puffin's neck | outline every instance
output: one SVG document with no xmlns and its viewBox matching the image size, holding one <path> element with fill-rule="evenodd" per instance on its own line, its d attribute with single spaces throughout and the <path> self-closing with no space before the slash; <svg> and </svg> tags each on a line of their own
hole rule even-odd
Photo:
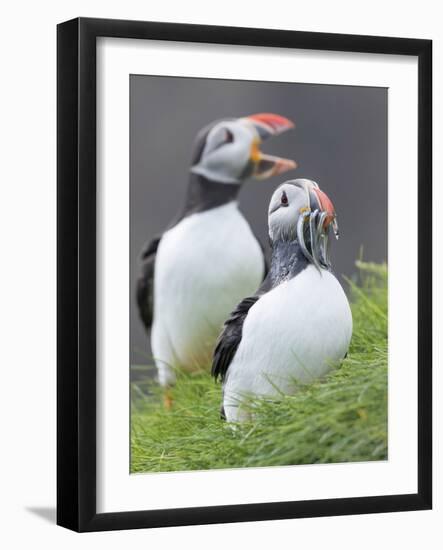
<svg viewBox="0 0 443 550">
<path fill-rule="evenodd" d="M 183 216 L 188 216 L 192 214 L 209 210 L 224 205 L 237 199 L 241 184 L 225 183 L 210 180 L 198 174 L 191 173 L 184 207 Z"/>
<path fill-rule="evenodd" d="M 300 246 L 297 240 L 287 241 L 289 240 L 278 239 L 272 243 L 272 249 L 271 264 L 269 273 L 270 281 L 273 288 L 282 282 L 293 278 L 309 265 L 309 262 L 304 255 Z"/>
</svg>

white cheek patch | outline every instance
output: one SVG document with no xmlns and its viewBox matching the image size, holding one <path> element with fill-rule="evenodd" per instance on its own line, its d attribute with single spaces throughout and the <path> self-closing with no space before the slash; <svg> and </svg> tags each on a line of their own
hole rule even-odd
<svg viewBox="0 0 443 550">
<path fill-rule="evenodd" d="M 240 179 L 249 161 L 250 146 L 244 136 L 241 136 L 234 141 L 220 146 L 211 151 L 206 152 L 206 147 L 198 165 L 192 167 L 191 171 L 202 175 L 212 180 L 225 183 L 240 183 Z"/>
<path fill-rule="evenodd" d="M 231 132 L 225 127 L 219 127 L 214 129 L 209 133 L 203 152 L 202 157 L 207 155 L 214 151 L 219 147 L 228 142 L 228 132 Z"/>
<path fill-rule="evenodd" d="M 296 205 L 290 205 L 286 207 L 281 207 L 269 216 L 269 235 L 273 241 L 279 238 L 291 239 L 296 237 L 296 233 L 298 214 L 298 210 Z"/>
<path fill-rule="evenodd" d="M 200 174 L 214 181 L 225 183 L 240 183 L 242 175 L 244 173 L 249 161 L 252 142 L 255 136 L 255 131 L 251 133 L 251 129 L 242 123 L 238 122 L 224 122 L 212 129 L 207 136 L 205 145 L 199 163 L 191 168 L 192 173 Z"/>
</svg>

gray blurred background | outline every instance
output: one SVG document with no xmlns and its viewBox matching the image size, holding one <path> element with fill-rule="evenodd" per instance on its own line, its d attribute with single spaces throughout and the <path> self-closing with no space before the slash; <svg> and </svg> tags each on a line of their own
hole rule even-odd
<svg viewBox="0 0 443 550">
<path fill-rule="evenodd" d="M 248 180 L 240 193 L 240 207 L 258 237 L 267 245 L 267 208 L 273 190 L 286 179 L 303 177 L 315 180 L 331 199 L 337 211 L 341 239 L 332 246 L 333 268 L 337 275 L 352 276 L 362 246 L 364 260 L 378 262 L 387 261 L 387 89 L 380 88 L 204 79 L 130 75 L 130 346 L 131 365 L 152 364 L 149 340 L 139 319 L 135 298 L 135 283 L 139 270 L 139 253 L 144 243 L 163 230 L 183 203 L 188 181 L 188 171 L 194 138 L 199 129 L 214 120 L 226 117 L 239 117 L 260 112 L 272 112 L 286 116 L 296 123 L 296 128 L 263 144 L 263 152 L 294 159 L 299 165 L 295 171 L 260 182 Z"/>
</svg>

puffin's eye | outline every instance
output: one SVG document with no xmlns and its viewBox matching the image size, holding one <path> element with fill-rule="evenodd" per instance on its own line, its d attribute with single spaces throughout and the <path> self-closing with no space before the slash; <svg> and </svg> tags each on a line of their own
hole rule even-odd
<svg viewBox="0 0 443 550">
<path fill-rule="evenodd" d="M 234 141 L 234 137 L 232 132 L 228 129 L 226 129 L 225 132 L 226 132 L 225 139 L 225 143 L 232 143 Z"/>
<path fill-rule="evenodd" d="M 283 191 L 281 197 L 281 203 L 283 206 L 287 206 L 288 204 L 288 199 L 285 191 Z"/>
<path fill-rule="evenodd" d="M 232 132 L 228 128 L 223 128 L 218 130 L 216 134 L 212 136 L 210 141 L 208 145 L 208 152 L 212 152 L 221 147 L 234 141 L 234 137 Z"/>
</svg>

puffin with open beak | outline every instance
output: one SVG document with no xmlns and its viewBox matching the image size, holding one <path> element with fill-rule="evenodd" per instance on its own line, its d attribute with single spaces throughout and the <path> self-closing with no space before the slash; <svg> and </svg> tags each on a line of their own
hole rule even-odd
<svg viewBox="0 0 443 550">
<path fill-rule="evenodd" d="M 152 240 L 142 252 L 142 271 L 137 284 L 137 301 L 140 315 L 146 329 L 151 329 L 151 345 L 161 384 L 166 387 L 174 383 L 176 368 L 192 369 L 210 368 L 215 343 L 224 321 L 239 299 L 257 289 L 265 276 L 266 266 L 262 248 L 247 222 L 239 210 L 237 197 L 243 182 L 250 177 L 262 180 L 297 167 L 294 161 L 264 154 L 260 149 L 262 141 L 295 127 L 291 120 L 275 114 L 262 113 L 235 119 L 218 120 L 201 130 L 196 139 L 186 199 L 182 211 L 163 234 Z"/>
<path fill-rule="evenodd" d="M 343 360 L 347 353 L 352 333 L 352 316 L 347 298 L 339 282 L 332 272 L 329 254 L 329 240 L 331 232 L 338 238 L 338 229 L 335 210 L 331 201 L 315 182 L 305 179 L 297 179 L 280 185 L 271 198 L 268 214 L 269 233 L 272 249 L 271 265 L 267 277 L 257 293 L 241 301 L 225 323 L 214 353 L 212 373 L 215 378 L 220 378 L 223 384 L 222 416 L 231 422 L 249 420 L 251 408 L 244 405 L 246 398 L 251 396 L 276 397 L 281 393 L 288 394 L 294 393 L 300 384 L 308 383 L 322 376 Z"/>
</svg>

